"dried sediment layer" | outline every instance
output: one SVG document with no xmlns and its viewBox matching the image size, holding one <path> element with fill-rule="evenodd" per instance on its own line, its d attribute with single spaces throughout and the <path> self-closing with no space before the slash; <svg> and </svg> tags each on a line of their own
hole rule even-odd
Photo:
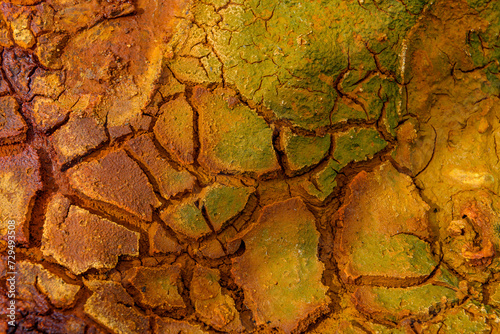
<svg viewBox="0 0 500 334">
<path fill-rule="evenodd" d="M 300 2 L 258 1 L 101 1 L 14 0 L 0 3 L 0 230 L 5 237 L 7 218 L 16 220 L 19 296 L 16 332 L 89 334 L 104 333 L 368 333 L 498 333 L 500 299 L 498 289 L 499 254 L 498 119 L 499 74 L 498 29 L 500 6 L 496 1 L 355 1 Z M 0 305 L 8 305 L 5 264 L 12 246 L 0 241 Z M 0 321 L 0 332 L 7 332 L 7 325 Z"/>
<path fill-rule="evenodd" d="M 266 324 L 279 328 L 286 333 L 290 333 L 303 329 L 312 320 L 325 312 L 330 301 L 326 293 L 328 288 L 321 283 L 322 272 L 324 267 L 317 259 L 317 249 L 319 234 L 315 227 L 315 218 L 300 199 L 293 198 L 286 201 L 273 204 L 263 208 L 258 220 L 249 230 L 244 232 L 242 238 L 246 248 L 245 253 L 240 257 L 233 259 L 233 273 L 236 283 L 242 287 L 245 294 L 245 304 L 252 310 L 258 325 Z"/>
</svg>

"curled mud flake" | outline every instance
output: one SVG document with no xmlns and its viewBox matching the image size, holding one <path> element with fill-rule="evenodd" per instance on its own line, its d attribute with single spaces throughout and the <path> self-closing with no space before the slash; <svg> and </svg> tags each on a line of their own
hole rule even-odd
<svg viewBox="0 0 500 334">
<path fill-rule="evenodd" d="M 475 246 L 465 245 L 462 249 L 462 256 L 467 260 L 470 265 L 475 266 L 489 266 L 491 263 L 495 254 L 495 250 L 494 246 L 492 242 L 488 240 L 482 242 L 481 246 Z"/>
<path fill-rule="evenodd" d="M 3 68 L 7 77 L 15 91 L 17 93 L 26 100 L 29 96 L 30 85 L 30 76 L 37 66 L 36 67 L 35 57 L 26 51 L 18 48 L 14 48 L 10 49 L 6 49 L 2 56 L 2 61 Z"/>
<path fill-rule="evenodd" d="M 272 143 L 272 130 L 262 117 L 258 116 L 256 112 L 240 102 L 231 108 L 228 100 L 236 94 L 232 90 L 219 88 L 212 92 L 200 87 L 195 87 L 192 100 L 193 106 L 199 111 L 199 120 L 200 152 L 198 160 L 200 164 L 215 173 L 230 173 L 235 174 L 249 173 L 258 176 L 274 172 L 280 169 Z"/>
<path fill-rule="evenodd" d="M 17 264 L 17 270 L 19 273 L 17 280 L 19 284 L 36 286 L 38 290 L 48 297 L 50 301 L 55 307 L 62 308 L 69 308 L 75 301 L 76 295 L 80 289 L 79 285 L 65 283 L 63 279 L 53 274 L 38 264 L 33 264 L 26 261 L 22 261 Z"/>
<path fill-rule="evenodd" d="M 192 190 L 197 178 L 185 170 L 177 170 L 163 157 L 161 155 L 149 134 L 145 134 L 128 141 L 126 146 L 135 158 L 143 164 L 152 175 L 158 185 L 161 195 L 167 199 L 180 193 Z"/>
<path fill-rule="evenodd" d="M 19 105 L 14 97 L 10 96 L 0 97 L 0 145 L 4 145 L 9 144 L 18 143 L 26 140 L 26 134 L 28 129 L 27 125 L 25 121 L 19 112 Z"/>
<path fill-rule="evenodd" d="M 482 189 L 459 192 L 453 196 L 448 207 L 444 208 L 442 215 L 437 215 L 439 220 L 448 218 L 455 219 L 440 233 L 443 233 L 443 260 L 452 268 L 467 278 L 482 282 L 486 281 L 488 277 L 498 270 L 499 260 L 497 255 L 500 244 L 498 233 L 500 222 L 498 212 L 500 205 L 500 198 L 492 192 Z"/>
<path fill-rule="evenodd" d="M 429 207 L 420 197 L 411 179 L 407 175 L 399 173 L 388 161 L 370 173 L 362 172 L 357 175 L 349 185 L 348 195 L 344 205 L 340 208 L 335 217 L 340 229 L 336 234 L 334 249 L 336 258 L 339 266 L 341 278 L 347 283 L 352 283 L 358 280 L 362 282 L 392 282 L 397 281 L 401 284 L 417 284 L 431 274 L 437 263 L 433 258 L 429 244 L 425 241 L 429 236 L 428 217 Z"/>
<path fill-rule="evenodd" d="M 26 49 L 30 48 L 34 45 L 36 41 L 35 37 L 30 29 L 30 13 L 26 11 L 22 13 L 16 18 L 11 22 L 11 26 L 13 38 L 15 43 L 19 46 Z"/>
<path fill-rule="evenodd" d="M 159 207 L 161 203 L 156 196 L 150 183 L 142 170 L 122 149 L 108 154 L 101 159 L 83 163 L 72 168 L 67 172 L 69 176 L 71 186 L 79 192 L 92 199 L 108 203 L 126 211 L 146 221 L 151 221 L 153 209 Z"/>
<path fill-rule="evenodd" d="M 219 283 L 220 278 L 220 274 L 218 270 L 204 267 L 197 265 L 194 269 L 193 278 L 191 282 L 191 286 L 190 295 L 195 307 L 196 314 L 203 322 L 218 330 L 226 332 L 242 332 L 244 328 L 241 323 L 239 314 L 235 307 L 235 303 L 231 296 L 223 292 Z"/>
<path fill-rule="evenodd" d="M 16 241 L 20 243 L 27 244 L 29 239 L 29 231 L 28 226 L 30 219 L 36 193 L 42 189 L 39 159 L 33 148 L 30 147 L 18 154 L 0 158 L 0 238 L 7 239 L 8 231 L 8 221 L 15 221 Z"/>
<path fill-rule="evenodd" d="M 198 199 L 194 198 L 190 198 L 178 204 L 172 205 L 161 213 L 161 217 L 164 222 L 177 233 L 191 238 L 198 239 L 211 233 L 212 231 L 203 216 L 202 212 L 198 206 Z"/>
<path fill-rule="evenodd" d="M 297 332 L 302 330 L 327 310 L 330 299 L 326 294 L 328 288 L 322 284 L 321 280 L 324 267 L 317 257 L 319 234 L 316 229 L 315 218 L 299 198 L 293 198 L 288 200 L 271 204 L 263 208 L 257 222 L 246 231 L 242 238 L 246 248 L 245 252 L 241 257 L 233 258 L 233 264 L 232 273 L 237 284 L 242 287 L 245 295 L 245 304 L 252 312 L 257 324 L 278 328 L 287 333 Z"/>
<path fill-rule="evenodd" d="M 205 331 L 198 325 L 191 324 L 185 321 L 181 321 L 173 319 L 167 318 L 161 318 L 155 315 L 154 333 L 162 334 L 178 334 L 182 333 L 195 334 L 209 334 Z"/>
<path fill-rule="evenodd" d="M 51 140 L 57 153 L 58 159 L 61 165 L 67 164 L 97 148 L 108 139 L 103 125 L 93 118 L 80 115 L 73 114 L 70 118 L 68 122 L 59 129 L 51 136 Z"/>
<path fill-rule="evenodd" d="M 195 149 L 194 144 L 193 111 L 191 107 L 183 96 L 168 102 L 161 106 L 160 111 L 161 115 L 156 123 L 154 127 L 154 132 L 157 139 L 164 148 L 179 162 L 185 164 L 192 164 L 194 160 Z"/>
<path fill-rule="evenodd" d="M 182 247 L 172 236 L 168 235 L 164 227 L 159 223 L 155 221 L 150 226 L 148 230 L 149 240 L 149 251 L 150 255 L 160 254 L 164 254 L 173 253 L 178 254 L 182 251 Z"/>
<path fill-rule="evenodd" d="M 453 220 L 448 227 L 448 232 L 453 236 L 463 235 L 465 233 L 465 229 L 467 225 L 467 221 L 465 219 L 461 219 L 459 220 Z"/>
<path fill-rule="evenodd" d="M 181 265 L 174 265 L 172 266 L 167 265 L 155 268 L 141 267 L 136 267 L 129 270 L 125 275 L 124 282 L 126 286 L 131 286 L 138 297 L 139 303 L 144 307 L 149 307 L 158 310 L 164 310 L 171 311 L 180 308 L 185 308 L 186 306 L 180 294 L 182 291 L 182 284 L 180 279 Z"/>
<path fill-rule="evenodd" d="M 59 206 L 64 204 L 64 199 L 56 195 L 49 204 L 48 215 L 44 224 L 44 231 L 42 239 L 42 253 L 53 258 L 60 264 L 66 267 L 74 274 L 80 274 L 91 268 L 115 268 L 119 255 L 139 256 L 139 233 L 131 231 L 115 223 L 75 206 L 70 206 L 68 212 Z"/>
<path fill-rule="evenodd" d="M 217 183 L 203 189 L 200 195 L 201 204 L 205 209 L 209 219 L 213 227 L 216 232 L 225 227 L 227 222 L 238 215 L 245 207 L 251 195 L 255 192 L 255 188 L 251 187 L 234 187 L 228 186 L 218 183 Z"/>
<path fill-rule="evenodd" d="M 108 281 L 89 281 L 85 283 L 93 293 L 87 300 L 84 307 L 84 312 L 93 319 L 105 327 L 113 333 L 128 334 L 150 334 L 149 318 L 145 316 L 135 308 L 133 299 L 119 283 Z"/>
<path fill-rule="evenodd" d="M 294 134 L 289 128 L 285 128 L 280 134 L 280 144 L 286 156 L 287 169 L 287 174 L 291 176 L 299 174 L 304 171 L 317 164 L 324 158 L 330 149 L 331 139 L 330 135 L 326 135 L 321 137 L 307 137 Z"/>
<path fill-rule="evenodd" d="M 419 124 L 416 119 L 410 119 L 397 128 L 397 145 L 395 151 L 391 154 L 395 160 L 400 166 L 408 169 L 413 176 L 421 172 L 429 163 L 432 157 L 435 144 L 436 134 L 432 127 L 424 123 Z"/>
<path fill-rule="evenodd" d="M 462 216 L 467 218 L 470 221 L 474 228 L 479 234 L 480 240 L 475 241 L 479 244 L 466 244 L 462 249 L 462 255 L 468 262 L 471 266 L 487 266 L 491 264 L 493 258 L 496 254 L 495 247 L 492 241 L 494 237 L 493 223 L 492 216 L 481 207 L 476 201 L 472 201 L 465 206 L 461 211 Z"/>
<path fill-rule="evenodd" d="M 455 290 L 445 287 L 429 284 L 425 285 L 405 288 L 393 288 L 364 286 L 356 289 L 353 296 L 357 309 L 373 318 L 386 323 L 398 323 L 402 320 L 409 317 L 425 320 L 429 320 L 435 311 L 449 306 L 456 303 L 460 300 Z"/>
</svg>

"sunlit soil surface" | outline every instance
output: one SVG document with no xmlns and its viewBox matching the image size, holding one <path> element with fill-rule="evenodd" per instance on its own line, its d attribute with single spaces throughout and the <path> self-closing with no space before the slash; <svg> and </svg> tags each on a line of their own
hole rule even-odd
<svg viewBox="0 0 500 334">
<path fill-rule="evenodd" d="M 438 334 L 500 333 L 500 2 L 480 0 L 333 0 L 329 1 L 225 0 L 8 0 L 0 3 L 0 333 L 129 334 L 197 333 Z"/>
</svg>

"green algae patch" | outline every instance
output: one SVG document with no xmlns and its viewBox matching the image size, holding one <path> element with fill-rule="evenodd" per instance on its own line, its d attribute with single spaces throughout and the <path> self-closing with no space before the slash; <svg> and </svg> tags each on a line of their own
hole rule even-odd
<svg viewBox="0 0 500 334">
<path fill-rule="evenodd" d="M 432 257 L 430 247 L 425 241 L 429 235 L 428 211 L 430 207 L 421 198 L 411 178 L 399 172 L 387 161 L 370 173 L 362 172 L 355 176 L 349 185 L 344 204 L 338 211 L 334 217 L 340 227 L 336 234 L 334 247 L 341 278 L 347 283 L 383 283 L 390 284 L 396 281 L 409 285 L 419 283 L 431 273 L 437 264 Z"/>
<path fill-rule="evenodd" d="M 382 78 L 378 74 L 371 77 L 360 83 L 356 86 L 345 89 L 348 93 L 352 93 L 357 99 L 358 103 L 361 103 L 366 111 L 368 118 L 374 120 L 378 119 L 381 113 L 387 98 L 383 93 L 383 89 L 387 84 L 387 80 Z M 352 89 L 352 91 L 348 90 Z"/>
<path fill-rule="evenodd" d="M 412 235 L 404 234 L 398 234 L 389 238 L 385 238 L 376 233 L 360 233 L 357 244 L 351 244 L 354 251 L 352 258 L 352 270 L 360 275 L 382 276 L 386 276 L 392 273 L 398 276 L 419 278 L 423 279 L 431 274 L 437 264 L 436 260 L 432 256 L 430 246 L 428 243 Z"/>
<path fill-rule="evenodd" d="M 277 2 L 273 0 L 262 1 L 210 2 L 196 2 L 185 21 L 191 21 L 177 34 L 194 36 L 188 39 L 174 38 L 172 43 L 178 46 L 172 49 L 176 56 L 188 54 L 193 49 L 185 44 L 209 46 L 217 56 L 225 82 L 236 88 L 243 97 L 254 105 L 260 104 L 271 110 L 278 119 L 290 121 L 293 125 L 312 130 L 330 125 L 330 118 L 338 93 L 334 84 L 340 76 L 344 76 L 342 87 L 348 91 L 371 73 L 383 74 L 379 80 L 389 82 L 402 81 L 401 55 L 406 34 L 415 24 L 427 1 L 414 1 L 404 4 L 396 0 L 368 1 L 361 3 L 355 0 L 343 1 Z M 379 113 L 386 96 L 375 102 L 378 106 L 367 109 L 370 116 Z M 389 100 L 402 101 L 401 91 L 397 90 L 390 93 Z M 196 57 L 208 57 L 206 53 L 189 55 Z M 204 27 L 204 33 L 200 33 L 200 27 Z M 190 29 L 195 30 L 196 34 L 191 34 Z M 189 71 L 186 66 L 181 71 Z"/>
<path fill-rule="evenodd" d="M 382 90 L 383 100 L 385 104 L 385 116 L 383 119 L 387 132 L 394 137 L 396 136 L 396 129 L 402 116 L 406 113 L 406 109 L 403 110 L 403 105 L 405 105 L 405 101 L 406 97 L 404 95 L 399 99 L 394 99 L 393 97 L 398 95 L 400 91 L 400 87 L 394 82 L 385 80 L 382 84 Z"/>
<path fill-rule="evenodd" d="M 336 134 L 335 149 L 332 157 L 339 163 L 341 169 L 351 162 L 357 162 L 372 158 L 374 154 L 382 150 L 387 146 L 387 142 L 383 139 L 377 131 L 373 129 L 355 128 L 347 132 Z"/>
<path fill-rule="evenodd" d="M 306 192 L 310 195 L 315 197 L 322 201 L 323 201 L 330 195 L 331 195 L 335 187 L 337 186 L 336 177 L 340 169 L 340 165 L 334 159 L 330 159 L 326 165 L 321 169 L 317 172 L 311 175 L 309 180 L 305 180 L 302 184 L 302 186 Z"/>
<path fill-rule="evenodd" d="M 188 201 L 177 204 L 170 207 L 161 213 L 161 217 L 164 222 L 176 232 L 191 238 L 198 239 L 212 232 L 204 218 L 200 209 L 196 205 L 194 200 Z"/>
<path fill-rule="evenodd" d="M 286 333 L 297 332 L 301 330 L 328 309 L 329 297 L 325 295 L 328 288 L 321 283 L 324 266 L 317 258 L 319 234 L 315 226 L 315 218 L 299 198 L 293 198 L 285 201 L 274 203 L 263 208 L 258 220 L 242 237 L 246 247 L 245 253 L 241 257 L 233 258 L 233 264 L 232 273 L 237 284 L 242 287 L 245 295 L 245 304 L 252 312 L 257 325 L 265 325 L 275 328 L 279 328 Z"/>
<path fill-rule="evenodd" d="M 216 184 L 209 187 L 205 188 L 200 196 L 202 204 L 206 210 L 209 219 L 215 231 L 218 231 L 223 228 L 225 223 L 236 216 L 240 212 L 244 209 L 248 201 L 249 197 L 255 190 L 253 187 L 231 187 L 220 184 Z"/>
<path fill-rule="evenodd" d="M 431 281 L 442 284 L 443 283 L 449 287 L 455 289 L 459 289 L 459 282 L 460 284 L 459 278 L 452 273 L 443 265 L 441 265 L 436 272 Z"/>
<path fill-rule="evenodd" d="M 337 105 L 331 116 L 331 123 L 334 124 L 348 121 L 349 120 L 367 120 L 367 115 L 363 108 L 359 105 L 350 100 L 346 99 L 342 99 Z"/>
<path fill-rule="evenodd" d="M 384 320 L 396 323 L 406 317 L 422 317 L 429 316 L 432 312 L 453 304 L 459 302 L 458 294 L 455 290 L 440 286 L 429 284 L 421 286 L 398 288 L 374 287 L 364 286 L 357 289 L 354 293 L 355 302 L 358 310 L 380 320 Z"/>
<path fill-rule="evenodd" d="M 199 114 L 199 126 L 200 150 L 198 162 L 211 171 L 217 173 L 249 173 L 259 176 L 267 173 L 274 172 L 280 169 L 272 143 L 272 130 L 262 117 L 258 116 L 256 112 L 240 102 L 232 90 L 219 88 L 212 92 L 200 87 L 196 87 L 193 95 L 192 102 Z"/>
<path fill-rule="evenodd" d="M 317 164 L 325 157 L 329 150 L 331 141 L 330 135 L 326 135 L 322 137 L 308 137 L 294 134 L 290 129 L 286 128 L 280 133 L 280 143 L 282 148 L 286 155 L 287 165 L 290 175 L 295 175 L 308 168 Z"/>
<path fill-rule="evenodd" d="M 429 333 L 434 333 L 453 334 L 457 333 L 464 334 L 472 333 L 476 334 L 497 333 L 500 328 L 498 324 L 500 319 L 498 311 L 493 309 L 489 306 L 473 300 L 467 302 L 463 305 L 449 310 L 446 313 L 439 317 L 439 321 L 428 326 Z"/>
<path fill-rule="evenodd" d="M 453 314 L 448 315 L 443 322 L 443 326 L 439 329 L 440 333 L 469 333 L 482 334 L 491 333 L 491 327 L 487 323 L 485 318 L 476 320 L 469 314 L 463 309 Z"/>
</svg>

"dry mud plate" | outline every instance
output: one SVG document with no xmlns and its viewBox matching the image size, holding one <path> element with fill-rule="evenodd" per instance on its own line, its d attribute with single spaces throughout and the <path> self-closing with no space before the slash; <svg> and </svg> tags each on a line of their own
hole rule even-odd
<svg viewBox="0 0 500 334">
<path fill-rule="evenodd" d="M 95 334 L 313 333 L 318 334 L 435 334 L 500 333 L 500 1 L 479 0 L 0 0 L 0 333 Z"/>
</svg>

